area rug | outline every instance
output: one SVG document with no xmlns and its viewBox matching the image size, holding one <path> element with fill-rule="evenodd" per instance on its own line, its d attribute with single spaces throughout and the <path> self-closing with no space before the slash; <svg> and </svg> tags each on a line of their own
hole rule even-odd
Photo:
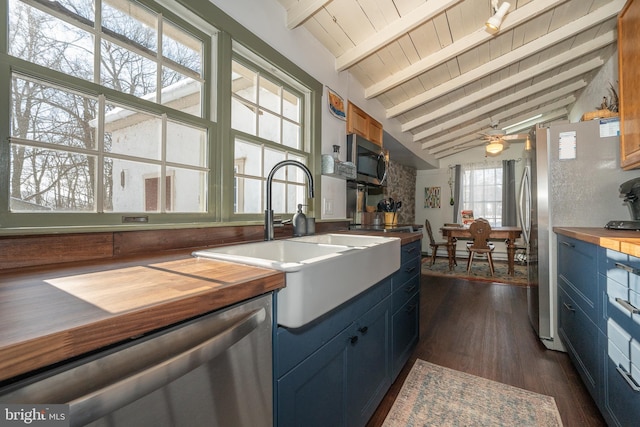
<svg viewBox="0 0 640 427">
<path fill-rule="evenodd" d="M 497 426 L 520 427 L 527 426 L 534 427 L 563 426 L 554 398 L 440 366 L 418 359 L 415 363 L 389 413 L 384 422 L 383 427 L 464 426 Z"/>
<path fill-rule="evenodd" d="M 466 269 L 467 259 L 457 259 L 458 265 L 454 267 L 454 270 L 449 271 L 447 258 L 437 258 L 433 266 L 430 266 L 430 257 L 424 257 L 422 260 L 422 274 L 430 276 L 452 277 L 470 280 L 488 281 L 492 282 L 526 286 L 527 282 L 527 274 L 526 265 L 521 264 L 516 262 L 514 266 L 514 276 L 508 275 L 508 266 L 506 261 L 494 261 L 494 276 L 491 276 L 488 263 L 485 259 L 474 260 L 471 271 L 468 275 Z"/>
</svg>

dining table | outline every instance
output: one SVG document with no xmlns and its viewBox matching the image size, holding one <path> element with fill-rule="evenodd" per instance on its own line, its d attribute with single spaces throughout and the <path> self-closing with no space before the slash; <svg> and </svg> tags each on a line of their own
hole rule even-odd
<svg viewBox="0 0 640 427">
<path fill-rule="evenodd" d="M 507 250 L 508 270 L 508 274 L 514 276 L 514 261 L 516 249 L 515 240 L 519 238 L 522 234 L 522 228 L 515 226 L 504 226 L 502 227 L 492 227 L 491 232 L 489 236 L 489 240 L 504 240 Z M 447 239 L 447 246 L 449 266 L 449 271 L 453 270 L 455 263 L 456 245 L 457 239 L 472 240 L 471 232 L 468 226 L 445 226 L 440 229 L 442 233 L 443 237 Z"/>
</svg>

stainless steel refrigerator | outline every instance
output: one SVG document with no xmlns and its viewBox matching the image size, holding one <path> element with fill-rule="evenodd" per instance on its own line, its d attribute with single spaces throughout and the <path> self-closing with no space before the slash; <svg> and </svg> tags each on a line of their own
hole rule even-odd
<svg viewBox="0 0 640 427">
<path fill-rule="evenodd" d="M 552 230 L 555 226 L 578 227 L 603 227 L 608 221 L 616 219 L 629 219 L 629 211 L 618 191 L 620 184 L 632 178 L 640 176 L 640 171 L 621 171 L 619 164 L 619 138 L 616 133 L 619 123 L 616 119 L 608 119 L 536 127 L 535 134 L 526 145 L 523 154 L 523 173 L 519 194 L 519 215 L 527 250 L 528 278 L 527 294 L 528 298 L 528 313 L 533 329 L 548 349 L 565 350 L 557 334 L 556 237 Z"/>
</svg>

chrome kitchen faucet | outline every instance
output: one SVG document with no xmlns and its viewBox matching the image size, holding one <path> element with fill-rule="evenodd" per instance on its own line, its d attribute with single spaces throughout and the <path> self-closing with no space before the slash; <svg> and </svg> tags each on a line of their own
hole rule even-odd
<svg viewBox="0 0 640 427">
<path fill-rule="evenodd" d="M 279 169 L 284 166 L 296 166 L 303 170 L 307 176 L 309 188 L 308 190 L 309 198 L 314 198 L 314 186 L 313 177 L 310 170 L 301 162 L 293 160 L 283 160 L 285 161 L 278 162 L 270 171 L 267 178 L 266 200 L 265 221 L 265 241 L 273 240 L 274 236 L 274 216 L 272 208 L 272 183 L 273 177 L 277 171 Z"/>
</svg>

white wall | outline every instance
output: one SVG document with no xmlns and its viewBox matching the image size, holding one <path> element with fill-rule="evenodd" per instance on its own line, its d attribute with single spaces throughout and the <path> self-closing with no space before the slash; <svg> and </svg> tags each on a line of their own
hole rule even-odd
<svg viewBox="0 0 640 427">
<path fill-rule="evenodd" d="M 569 114 L 569 122 L 574 123 L 579 122 L 583 114 L 587 112 L 596 110 L 601 103 L 604 95 L 609 100 L 611 95 L 610 88 L 611 83 L 618 93 L 618 53 L 616 49 L 612 54 L 608 61 L 599 69 L 597 74 L 586 88 L 582 92 Z"/>
</svg>

